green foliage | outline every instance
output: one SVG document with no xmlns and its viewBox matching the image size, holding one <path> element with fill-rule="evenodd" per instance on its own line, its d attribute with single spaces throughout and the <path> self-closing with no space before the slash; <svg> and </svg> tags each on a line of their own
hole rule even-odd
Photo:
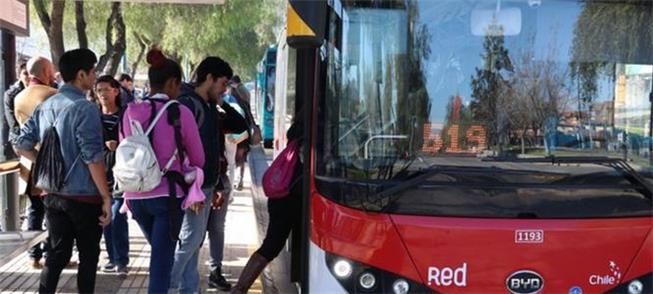
<svg viewBox="0 0 653 294">
<path fill-rule="evenodd" d="M 476 75 L 472 77 L 471 85 L 473 99 L 470 106 L 476 121 L 484 123 L 487 127 L 488 140 L 490 145 L 498 146 L 503 138 L 505 140 L 505 118 L 499 117 L 499 99 L 509 86 L 509 81 L 504 77 L 509 73 L 514 71 L 513 66 L 508 51 L 504 46 L 504 36 L 493 36 L 487 35 L 484 41 L 485 52 L 482 56 L 484 63 L 484 68 L 480 69 L 476 67 Z"/>
<path fill-rule="evenodd" d="M 613 64 L 619 63 L 646 64 L 650 62 L 650 54 L 653 49 L 653 38 L 652 5 L 650 1 L 628 0 L 618 3 L 605 3 L 601 1 L 589 1 L 585 3 L 574 30 L 574 35 L 572 51 L 574 61 L 570 65 L 572 78 L 579 88 L 580 98 L 585 105 L 591 103 L 597 91 L 597 80 L 600 74 L 614 75 Z"/>
<path fill-rule="evenodd" d="M 198 5 L 123 3 L 122 11 L 127 30 L 127 64 L 132 65 L 136 60 L 141 49 L 136 35 L 145 40 L 147 46 L 157 46 L 163 49 L 170 57 L 179 61 L 188 68 L 198 63 L 206 56 L 217 55 L 228 61 L 237 73 L 245 79 L 253 78 L 256 70 L 256 64 L 269 44 L 276 42 L 276 35 L 282 23 L 283 11 L 283 0 L 230 0 L 224 5 Z M 84 1 L 85 17 L 87 25 L 86 29 L 90 48 L 100 56 L 106 52 L 106 32 L 107 20 L 111 12 L 111 1 L 101 0 L 99 1 Z M 66 2 L 63 27 L 65 44 L 67 49 L 78 47 L 75 19 L 75 9 L 72 2 Z M 37 17 L 32 8 L 32 25 L 41 28 Z M 142 60 L 140 69 L 145 69 Z"/>
<path fill-rule="evenodd" d="M 228 61 L 237 73 L 246 78 L 252 78 L 255 73 L 256 65 L 266 46 L 274 40 L 273 29 L 281 20 L 270 13 L 275 11 L 273 4 L 280 4 L 281 0 L 264 0 L 259 5 L 247 0 L 233 0 L 224 5 L 156 5 L 130 4 L 130 8 L 125 9 L 125 18 L 129 30 L 143 36 L 153 44 L 159 45 L 164 51 L 189 65 L 198 64 L 205 56 L 216 55 Z M 129 42 L 128 56 L 135 56 L 138 50 L 133 41 Z M 135 34 L 128 33 L 131 39 Z"/>
</svg>

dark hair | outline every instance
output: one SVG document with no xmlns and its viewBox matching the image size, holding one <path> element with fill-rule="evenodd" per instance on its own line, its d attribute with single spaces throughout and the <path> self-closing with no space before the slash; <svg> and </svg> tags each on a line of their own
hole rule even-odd
<svg viewBox="0 0 653 294">
<path fill-rule="evenodd" d="M 81 70 L 88 72 L 93 69 L 97 61 L 97 57 L 90 49 L 81 48 L 65 52 L 60 58 L 59 63 L 59 69 L 64 82 L 68 82 L 73 81 L 76 77 L 77 73 Z"/>
<path fill-rule="evenodd" d="M 21 71 L 26 70 L 27 70 L 27 62 L 23 61 L 22 61 L 17 68 L 17 70 L 16 74 L 19 79 L 20 77 Z"/>
<path fill-rule="evenodd" d="M 231 79 L 232 84 L 233 83 L 240 84 L 241 82 L 241 80 L 239 76 L 238 75 L 234 75 Z"/>
<path fill-rule="evenodd" d="M 111 87 L 115 89 L 119 89 L 120 87 L 120 85 L 118 81 L 114 79 L 111 75 L 103 75 L 97 79 L 95 85 L 96 85 L 100 83 L 106 83 L 110 84 Z"/>
<path fill-rule="evenodd" d="M 123 73 L 119 76 L 118 81 L 121 82 L 122 82 L 126 80 L 127 81 L 131 82 L 133 81 L 132 77 L 129 74 Z"/>
<path fill-rule="evenodd" d="M 229 64 L 225 61 L 218 57 L 212 56 L 204 59 L 198 66 L 196 70 L 197 83 L 198 85 L 206 81 L 208 74 L 211 74 L 214 78 L 225 77 L 228 79 L 231 79 L 233 75 L 233 71 Z"/>
<path fill-rule="evenodd" d="M 118 90 L 118 94 L 115 99 L 115 101 L 116 105 L 121 106 L 121 99 L 120 101 L 121 95 L 121 87 L 119 82 L 110 75 L 103 75 L 96 80 L 95 84 L 96 86 L 100 83 L 107 83 L 113 88 Z M 92 96 L 95 98 L 95 95 Z"/>
<path fill-rule="evenodd" d="M 181 68 L 178 63 L 167 58 L 163 54 L 160 50 L 156 49 L 151 49 L 147 54 L 146 60 L 150 65 L 148 72 L 148 76 L 150 83 L 151 87 L 158 88 L 162 88 L 169 79 L 174 78 L 181 81 L 182 77 L 182 73 Z"/>
</svg>

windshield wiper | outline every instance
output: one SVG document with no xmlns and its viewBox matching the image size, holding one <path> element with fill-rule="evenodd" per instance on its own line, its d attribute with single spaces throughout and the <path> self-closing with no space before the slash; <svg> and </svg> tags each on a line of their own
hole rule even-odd
<svg viewBox="0 0 653 294">
<path fill-rule="evenodd" d="M 381 211 L 385 211 L 396 199 L 392 199 L 398 194 L 403 191 L 419 185 L 433 176 L 441 173 L 452 172 L 477 171 L 481 170 L 486 171 L 489 169 L 501 170 L 494 167 L 479 167 L 457 166 L 434 165 L 420 170 L 419 170 L 410 177 L 402 180 L 402 182 L 381 191 L 375 194 L 375 200 L 381 202 Z"/>
<path fill-rule="evenodd" d="M 592 164 L 610 167 L 621 173 L 629 182 L 635 186 L 637 191 L 649 199 L 653 199 L 653 189 L 643 177 L 629 164 L 623 159 L 619 158 L 605 157 L 601 156 L 595 157 L 571 156 L 564 156 L 560 157 L 556 156 L 549 156 L 545 157 L 522 158 L 514 157 L 490 157 L 482 159 L 482 161 L 495 162 L 509 162 L 540 163 L 563 164 Z"/>
</svg>

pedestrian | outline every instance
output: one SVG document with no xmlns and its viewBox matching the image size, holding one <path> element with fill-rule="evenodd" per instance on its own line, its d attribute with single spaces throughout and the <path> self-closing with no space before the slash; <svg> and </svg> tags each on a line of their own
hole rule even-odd
<svg viewBox="0 0 653 294">
<path fill-rule="evenodd" d="M 268 205 L 269 221 L 265 237 L 262 244 L 256 252 L 252 254 L 242 271 L 237 283 L 230 293 L 247 293 L 250 287 L 266 266 L 270 262 L 277 257 L 286 244 L 286 240 L 293 231 L 300 229 L 301 219 L 302 180 L 298 180 L 302 173 L 303 164 L 299 159 L 295 170 L 289 195 L 283 198 L 274 199 L 268 198 Z M 287 137 L 289 141 L 298 140 L 301 147 L 303 140 L 303 121 L 299 110 L 293 123 L 287 132 Z"/>
<path fill-rule="evenodd" d="M 138 121 L 146 130 L 165 105 L 170 105 L 155 123 L 150 138 L 151 144 L 159 165 L 165 169 L 165 175 L 153 190 L 144 192 L 125 192 L 124 197 L 133 216 L 139 225 L 152 249 L 149 267 L 149 293 L 167 293 L 170 285 L 171 272 L 174 260 L 176 242 L 178 238 L 183 215 L 182 204 L 188 187 L 184 179 L 182 167 L 185 158 L 193 167 L 204 167 L 205 158 L 197 125 L 190 110 L 186 106 L 167 103 L 178 96 L 182 75 L 181 67 L 175 62 L 167 58 L 157 49 L 151 49 L 147 55 L 147 61 L 150 65 L 148 75 L 152 90 L 149 97 L 140 102 L 129 104 L 122 120 L 121 136 L 127 137 L 132 136 L 131 121 Z"/>
<path fill-rule="evenodd" d="M 33 57 L 27 63 L 27 70 L 29 74 L 29 85 L 15 97 L 14 104 L 14 114 L 19 127 L 22 127 L 32 115 L 37 106 L 47 99 L 56 94 L 57 90 L 49 85 L 54 81 L 54 67 L 49 59 L 42 57 Z M 45 210 L 40 190 L 34 187 L 33 182 L 30 176 L 34 163 L 25 158 L 21 158 L 20 173 L 21 178 L 26 184 L 25 194 L 29 197 L 30 205 L 27 211 L 27 229 L 31 231 L 42 231 L 45 214 Z M 29 249 L 29 254 L 31 262 L 31 266 L 36 269 L 41 268 L 40 261 L 48 248 L 47 241 L 42 244 L 35 245 Z"/>
<path fill-rule="evenodd" d="M 120 84 L 121 107 L 125 108 L 127 105 L 135 100 L 133 82 L 133 80 L 131 76 L 125 73 L 124 73 L 119 76 L 118 80 Z"/>
<path fill-rule="evenodd" d="M 226 291 L 231 290 L 231 285 L 227 282 L 222 273 L 222 263 L 224 251 L 224 243 L 225 223 L 229 205 L 231 198 L 232 187 L 231 180 L 228 175 L 228 161 L 226 157 L 226 135 L 231 134 L 239 134 L 245 132 L 248 128 L 247 121 L 232 107 L 224 99 L 226 95 L 221 95 L 217 101 L 218 111 L 218 141 L 220 153 L 219 154 L 219 177 L 218 186 L 220 199 L 216 201 L 216 209 L 211 210 L 209 217 L 208 226 L 210 257 L 209 261 L 210 273 L 208 284 L 210 288 L 216 288 Z"/>
<path fill-rule="evenodd" d="M 56 94 L 38 105 L 33 114 L 23 126 L 15 144 L 19 154 L 36 163 L 34 174 L 36 185 L 43 190 L 50 250 L 40 277 L 39 293 L 55 293 L 62 269 L 69 263 L 74 241 L 79 251 L 79 265 L 77 273 L 77 286 L 80 293 L 94 292 L 102 229 L 111 220 L 111 198 L 107 184 L 103 156 L 102 126 L 98 108 L 92 103 L 86 100 L 84 93 L 94 86 L 97 57 L 89 49 L 76 49 L 65 53 L 60 57 L 59 68 L 65 83 Z M 37 152 L 34 148 L 40 143 L 37 160 Z"/>
<path fill-rule="evenodd" d="M 251 112 L 249 91 L 247 89 L 243 84 L 239 76 L 235 75 L 230 82 L 230 94 L 235 98 L 237 103 L 242 110 L 244 116 L 247 121 L 248 127 L 247 133 L 234 138 L 231 142 L 236 144 L 235 163 L 235 167 L 240 168 L 238 183 L 234 186 L 237 191 L 241 191 L 243 188 L 244 170 L 245 164 L 250 148 L 251 141 L 250 138 L 255 128 L 255 121 Z M 232 178 L 235 183 L 235 173 Z"/>
<path fill-rule="evenodd" d="M 2 143 L 4 159 L 0 161 L 16 158 L 16 155 L 11 142 L 17 137 L 20 132 L 20 127 L 14 114 L 14 105 L 15 97 L 24 89 L 29 85 L 29 74 L 27 70 L 27 63 L 24 62 L 20 64 L 18 72 L 18 78 L 16 82 L 10 86 L 8 90 L 4 92 L 4 101 L 3 105 L 4 107 L 2 117 Z"/>
<path fill-rule="evenodd" d="M 119 123 L 123 112 L 120 101 L 120 85 L 111 75 L 106 75 L 97 79 L 94 90 L 101 108 L 102 117 L 104 148 L 104 155 L 108 185 L 113 197 L 112 202 L 112 219 L 109 225 L 105 227 L 103 233 L 105 241 L 105 245 L 109 260 L 102 268 L 103 271 L 108 272 L 116 271 L 119 276 L 124 278 L 128 275 L 129 251 L 129 238 L 127 216 L 119 211 L 123 204 L 124 200 L 120 191 L 114 190 L 114 181 L 112 169 L 115 164 L 115 152 L 118 145 L 119 135 Z"/>
<path fill-rule="evenodd" d="M 27 67 L 30 81 L 28 87 L 16 96 L 14 104 L 14 113 L 19 124 L 23 125 L 31 115 L 36 107 L 37 106 L 48 98 L 57 93 L 56 88 L 51 87 L 55 80 L 55 74 L 54 67 L 51 61 L 44 57 L 35 57 L 28 60 Z"/>
<path fill-rule="evenodd" d="M 237 160 L 238 150 L 238 145 L 244 142 L 246 143 L 249 138 L 249 133 L 247 130 L 239 134 L 226 134 L 225 148 L 225 155 L 227 159 L 228 167 L 228 176 L 231 182 L 235 183 L 238 181 L 236 176 L 236 172 L 238 159 Z M 225 95 L 224 99 L 232 108 L 236 109 L 241 116 L 245 119 L 245 111 L 242 109 L 237 100 L 232 94 L 234 88 L 230 88 L 229 93 Z M 242 184 L 239 188 L 238 185 L 233 185 L 236 190 L 242 189 Z M 243 176 L 241 173 L 241 178 Z"/>
<path fill-rule="evenodd" d="M 205 156 L 204 173 L 204 182 L 201 188 L 206 197 L 203 207 L 198 213 L 187 209 L 185 212 L 178 247 L 175 253 L 175 261 L 172 272 L 172 280 L 171 287 L 181 293 L 196 293 L 200 291 L 198 266 L 199 250 L 206 234 L 207 224 L 211 208 L 217 209 L 216 201 L 220 199 L 219 172 L 220 155 L 224 150 L 220 149 L 218 137 L 219 116 L 216 104 L 219 98 L 225 93 L 228 81 L 232 74 L 230 66 L 224 61 L 218 57 L 207 57 L 197 66 L 195 85 L 185 85 L 184 90 L 178 99 L 181 103 L 189 108 L 193 114 L 198 126 Z M 215 287 L 230 290 L 230 285 L 222 278 L 216 282 Z M 218 271 L 217 275 L 222 276 Z"/>
</svg>

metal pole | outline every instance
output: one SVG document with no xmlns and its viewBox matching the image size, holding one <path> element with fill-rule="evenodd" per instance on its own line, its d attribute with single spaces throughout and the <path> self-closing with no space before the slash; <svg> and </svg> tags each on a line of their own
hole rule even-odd
<svg viewBox="0 0 653 294">
<path fill-rule="evenodd" d="M 20 229 L 19 210 L 18 181 L 17 171 L 0 176 L 0 194 L 2 198 L 0 202 L 0 213 L 2 216 L 0 219 L 0 224 L 2 231 L 16 231 Z"/>
</svg>

